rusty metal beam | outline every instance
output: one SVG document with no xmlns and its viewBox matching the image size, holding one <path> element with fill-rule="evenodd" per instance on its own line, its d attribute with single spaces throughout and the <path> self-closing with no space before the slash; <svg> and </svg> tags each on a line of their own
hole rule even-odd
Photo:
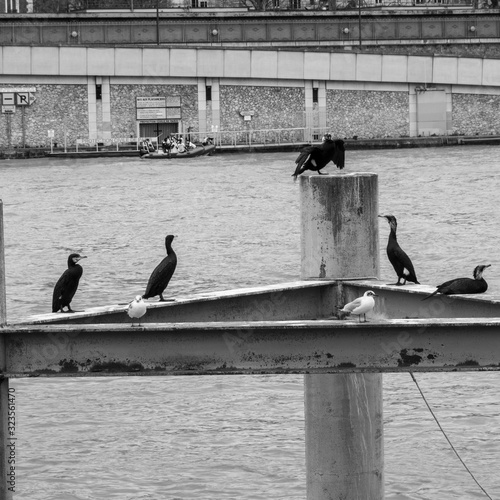
<svg viewBox="0 0 500 500">
<path fill-rule="evenodd" d="M 335 309 L 338 282 L 330 280 L 307 280 L 231 290 L 202 293 L 176 297 L 169 302 L 148 301 L 148 311 L 146 316 L 141 319 L 142 323 L 175 322 L 247 321 L 307 319 L 324 318 L 332 315 Z M 34 316 L 15 324 L 110 324 L 124 323 L 128 325 L 131 321 L 125 312 L 127 304 L 91 308 L 72 314 L 51 313 Z"/>
<path fill-rule="evenodd" d="M 500 319 L 473 319 L 442 320 L 409 319 L 360 323 L 356 320 L 285 321 L 153 324 L 136 327 L 121 325 L 101 325 L 73 326 L 61 325 L 5 327 L 1 331 L 5 340 L 7 365 L 4 377 L 33 376 L 84 376 L 114 374 L 171 375 L 180 374 L 297 373 L 319 373 L 500 370 Z"/>
<path fill-rule="evenodd" d="M 417 285 L 409 284 L 405 286 L 386 285 L 385 281 L 367 280 L 348 280 L 341 283 L 341 288 L 338 292 L 343 301 L 347 302 L 361 295 L 368 290 L 374 290 L 378 295 L 375 312 L 387 318 L 489 318 L 500 317 L 500 300 L 491 294 L 487 293 L 480 294 L 454 295 L 449 296 L 438 294 L 426 300 L 421 300 L 437 288 L 426 285 Z"/>
<path fill-rule="evenodd" d="M 241 289 L 203 293 L 180 297 L 171 302 L 148 302 L 148 314 L 142 319 L 143 323 L 173 322 L 252 321 L 264 321 L 322 319 L 333 316 L 339 307 L 361 295 L 367 290 L 373 289 L 378 294 L 374 315 L 385 319 L 408 318 L 435 318 L 500 317 L 500 301 L 488 294 L 447 296 L 437 295 L 423 302 L 424 297 L 436 289 L 425 285 L 390 286 L 379 280 L 355 280 L 306 280 Z M 34 316 L 15 324 L 104 324 L 131 323 L 125 312 L 126 304 L 92 308 L 73 314 L 52 313 Z"/>
</svg>

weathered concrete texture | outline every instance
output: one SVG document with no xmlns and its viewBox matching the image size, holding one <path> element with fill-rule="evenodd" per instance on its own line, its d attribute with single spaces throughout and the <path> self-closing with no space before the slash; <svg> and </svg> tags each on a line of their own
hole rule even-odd
<svg viewBox="0 0 500 500">
<path fill-rule="evenodd" d="M 308 374 L 304 376 L 305 386 L 306 469 L 307 500 L 358 500 L 363 499 L 382 500 L 384 492 L 383 459 L 382 376 L 377 374 L 325 375 Z M 303 279 L 316 277 L 325 278 L 340 278 L 370 276 L 378 277 L 379 272 L 378 201 L 378 175 L 369 173 L 341 174 L 330 176 L 313 175 L 300 178 L 301 198 L 301 274 Z"/>
<path fill-rule="evenodd" d="M 163 97 L 180 96 L 181 102 L 182 124 L 184 128 L 191 127 L 193 132 L 198 131 L 198 91 L 196 85 L 147 85 L 140 84 L 136 85 L 110 85 L 111 109 L 112 137 L 130 137 L 131 133 L 135 138 L 137 131 L 136 108 L 136 97 L 158 96 Z M 165 120 L 150 120 L 152 122 Z M 141 120 L 141 122 L 146 122 L 146 120 Z"/>
<path fill-rule="evenodd" d="M 320 278 L 325 279 L 340 279 L 368 277 L 377 277 L 379 273 L 378 226 L 377 222 L 378 208 L 378 175 L 369 173 L 349 174 L 342 174 L 332 176 L 310 175 L 305 174 L 300 178 L 301 198 L 301 215 L 302 235 L 301 239 L 302 279 Z"/>
<path fill-rule="evenodd" d="M 453 133 L 459 135 L 473 135 L 477 134 L 481 135 L 500 134 L 500 96 L 489 95 L 455 94 L 452 96 L 453 104 L 452 120 L 453 122 Z"/>
<path fill-rule="evenodd" d="M 303 88 L 287 87 L 241 86 L 228 86 L 220 85 L 221 123 L 225 130 L 243 130 L 248 122 L 244 122 L 244 118 L 239 112 L 244 111 L 252 111 L 251 128 L 255 130 L 300 127 L 305 127 L 305 115 L 304 110 L 305 94 Z"/>
<path fill-rule="evenodd" d="M 464 57 L 473 57 L 496 58 L 500 58 L 500 44 L 496 43 L 451 44 L 434 43 L 430 40 L 426 39 L 424 44 L 420 43 L 416 44 L 402 44 L 370 45 L 369 41 L 364 42 L 361 48 L 353 45 L 352 52 L 361 52 L 365 54 L 375 54 L 414 55 L 431 56 L 440 55 Z M 344 46 L 332 49 L 332 51 L 345 52 Z"/>
<path fill-rule="evenodd" d="M 307 410 L 305 414 L 306 452 L 307 500 L 346 499 L 360 500 L 365 499 L 383 499 L 384 494 L 383 453 L 383 417 L 382 376 L 377 374 L 339 374 L 335 375 L 313 375 L 305 377 L 305 403 Z"/>
<path fill-rule="evenodd" d="M 330 132 L 336 137 L 351 137 L 356 136 L 367 138 L 400 137 L 409 135 L 409 93 L 388 91 L 387 92 L 347 90 L 327 90 L 326 96 L 327 102 L 327 126 Z"/>
<path fill-rule="evenodd" d="M 24 108 L 24 126 L 22 109 L 19 105 L 13 115 L 0 114 L 0 147 L 15 146 L 50 146 L 50 139 L 47 130 L 54 130 L 54 143 L 63 144 L 66 132 L 67 144 L 75 144 L 77 138 L 88 135 L 87 125 L 88 121 L 88 103 L 87 86 L 75 84 L 62 85 L 58 84 L 52 85 L 28 85 L 22 81 L 14 85 L 2 85 L 3 88 L 14 87 L 35 87 L 37 92 L 32 92 L 36 99 L 33 104 Z M 9 119 L 10 121 L 10 145 L 9 142 Z M 22 143 L 24 134 L 25 144 Z"/>
</svg>

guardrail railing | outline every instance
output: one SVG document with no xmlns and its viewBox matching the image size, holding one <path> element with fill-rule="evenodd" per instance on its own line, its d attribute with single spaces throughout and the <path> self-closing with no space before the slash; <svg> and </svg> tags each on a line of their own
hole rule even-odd
<svg viewBox="0 0 500 500">
<path fill-rule="evenodd" d="M 200 144 L 209 140 L 218 147 L 238 147 L 245 146 L 252 147 L 270 145 L 278 145 L 301 144 L 321 141 L 324 134 L 328 133 L 328 129 L 319 127 L 313 128 L 298 127 L 296 128 L 268 129 L 198 132 L 189 132 L 168 134 L 175 137 L 183 137 L 196 144 Z M 146 138 L 150 140 L 157 149 L 161 147 L 161 143 L 165 137 L 162 135 L 155 137 L 116 138 L 106 139 L 99 138 L 95 139 L 85 138 L 77 138 L 74 144 L 67 140 L 61 145 L 55 142 L 51 143 L 51 151 L 64 149 L 64 152 L 73 152 L 94 151 L 98 152 L 109 151 L 130 151 L 139 150 L 141 141 Z"/>
</svg>

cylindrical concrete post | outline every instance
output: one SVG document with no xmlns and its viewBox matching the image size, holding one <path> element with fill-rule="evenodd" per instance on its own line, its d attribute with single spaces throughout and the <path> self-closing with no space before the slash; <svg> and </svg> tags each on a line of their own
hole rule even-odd
<svg viewBox="0 0 500 500">
<path fill-rule="evenodd" d="M 300 177 L 301 197 L 301 244 L 302 254 L 301 271 L 302 279 L 333 278 L 341 279 L 378 277 L 379 272 L 378 211 L 378 178 L 376 174 L 362 173 L 325 176 L 317 175 Z"/>
<path fill-rule="evenodd" d="M 10 395 L 8 378 L 0 378 L 0 478 L 0 498 L 3 500 L 12 500 L 15 489 L 15 470 L 12 476 L 12 462 L 9 463 L 12 448 L 15 441 L 11 439 L 11 429 L 9 426 L 9 399 Z M 3 203 L 0 199 L 0 328 L 7 323 L 6 304 L 5 259 L 4 256 L 4 239 L 3 216 Z M 0 336 L 0 371 L 5 373 L 6 367 L 5 344 L 4 336 Z"/>
<path fill-rule="evenodd" d="M 305 427 L 307 500 L 382 500 L 384 495 L 382 378 L 380 374 L 313 374 L 305 376 Z M 326 176 L 316 175 L 302 177 L 300 181 L 302 233 L 301 237 L 302 259 L 301 274 L 303 279 L 338 279 L 379 277 L 378 212 L 378 175 L 367 173 L 355 173 Z"/>
<path fill-rule="evenodd" d="M 3 214 L 3 202 L 4 201 L 0 200 L 0 327 L 5 325 L 7 321 L 6 300 L 6 283 L 5 270 L 4 237 Z"/>
</svg>

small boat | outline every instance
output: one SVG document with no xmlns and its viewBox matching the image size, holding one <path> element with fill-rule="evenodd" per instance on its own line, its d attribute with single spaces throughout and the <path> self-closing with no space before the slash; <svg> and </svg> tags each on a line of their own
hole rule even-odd
<svg viewBox="0 0 500 500">
<path fill-rule="evenodd" d="M 162 159 L 166 160 L 176 158 L 190 158 L 200 156 L 211 155 L 215 150 L 217 146 L 210 144 L 205 146 L 201 145 L 198 145 L 194 148 L 182 153 L 177 152 L 175 153 L 164 153 L 161 149 L 157 151 L 148 153 L 140 152 L 141 158 L 148 159 Z"/>
</svg>

